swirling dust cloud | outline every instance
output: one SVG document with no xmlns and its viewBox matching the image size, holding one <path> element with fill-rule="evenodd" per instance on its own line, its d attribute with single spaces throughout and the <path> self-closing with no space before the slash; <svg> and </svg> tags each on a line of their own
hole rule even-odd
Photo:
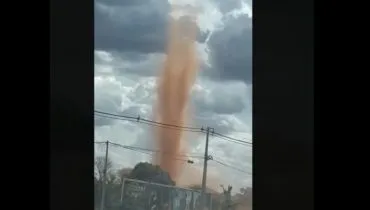
<svg viewBox="0 0 370 210">
<path fill-rule="evenodd" d="M 159 75 L 157 92 L 158 96 L 154 111 L 156 120 L 162 123 L 180 126 L 186 125 L 187 110 L 191 88 L 194 83 L 198 69 L 197 55 L 195 43 L 197 32 L 197 27 L 195 19 L 187 18 L 182 18 L 178 19 L 170 18 L 169 23 L 167 46 L 166 47 L 167 55 Z M 177 180 L 182 164 L 176 160 L 181 152 L 181 140 L 185 132 L 182 129 L 174 127 L 170 128 L 164 126 L 156 128 L 155 136 L 157 145 L 161 153 L 157 153 L 155 160 L 161 168 L 168 172 L 173 180 Z"/>
</svg>

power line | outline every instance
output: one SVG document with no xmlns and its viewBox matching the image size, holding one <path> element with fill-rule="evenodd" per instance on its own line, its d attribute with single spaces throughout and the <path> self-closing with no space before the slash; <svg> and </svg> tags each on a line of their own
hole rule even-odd
<svg viewBox="0 0 370 210">
<path fill-rule="evenodd" d="M 199 128 L 185 126 L 181 126 L 170 124 L 162 123 L 150 120 L 144 119 L 139 116 L 139 114 L 137 118 L 130 116 L 119 115 L 107 113 L 106 112 L 94 111 L 98 116 L 105 117 L 113 119 L 126 120 L 134 122 L 138 122 L 146 124 L 152 126 L 157 126 L 165 128 L 168 128 L 193 132 L 201 132 L 207 134 L 206 149 L 208 145 L 208 141 L 209 129 L 208 127 L 206 131 L 203 127 Z M 221 139 L 234 143 L 240 144 L 245 146 L 247 145 L 251 147 L 252 143 L 227 136 L 216 132 L 215 133 L 213 128 L 211 134 Z M 162 151 L 131 147 L 118 144 L 114 143 L 110 143 L 113 145 L 119 146 L 123 148 L 143 153 L 149 155 L 154 155 L 146 152 L 151 152 L 160 153 L 166 155 L 167 152 Z M 213 160 L 217 163 L 226 167 L 231 168 L 240 172 L 245 173 L 251 175 L 251 174 L 245 171 L 238 168 L 222 162 L 217 160 Z M 190 162 L 190 160 L 179 159 L 175 157 L 172 157 L 172 159 L 181 161 Z M 206 169 L 203 169 L 203 180 L 205 180 L 204 176 L 206 173 Z M 203 160 L 207 161 L 208 159 L 206 154 Z M 202 186 L 205 188 L 203 185 L 205 185 L 205 181 L 202 181 Z M 191 156 L 186 156 L 184 157 L 188 158 Z M 206 166 L 206 162 L 205 162 L 204 166 Z M 173 156 L 174 154 L 169 154 Z M 198 158 L 200 157 L 195 157 Z"/>
<path fill-rule="evenodd" d="M 125 115 L 120 115 L 109 113 L 96 110 L 94 110 L 94 112 L 100 114 L 109 115 L 117 117 L 122 117 L 128 119 L 137 119 L 137 117 Z"/>
<path fill-rule="evenodd" d="M 122 145 L 117 143 L 109 142 L 109 144 L 116 146 L 117 146 L 134 151 L 135 151 L 150 155 L 154 155 L 151 153 L 147 153 L 150 152 L 166 154 L 166 152 L 161 151 L 157 150 L 147 149 L 138 147 L 128 146 Z M 223 166 L 231 168 L 244 173 L 250 174 L 250 173 L 236 167 L 214 159 L 212 157 L 212 160 L 219 164 L 223 165 Z M 177 154 L 177 156 L 179 156 L 189 158 L 196 158 L 201 159 L 204 157 L 198 156 L 190 156 Z M 180 159 L 176 159 L 179 160 L 186 161 L 188 160 Z M 149 152 L 144 152 L 147 151 Z M 105 143 L 104 141 L 103 143 Z"/>
<path fill-rule="evenodd" d="M 252 174 L 248 172 L 238 168 L 234 166 L 232 166 L 223 162 L 213 159 L 211 159 L 217 163 L 226 167 L 229 167 L 230 168 L 238 171 L 244 173 L 251 175 Z"/>
<path fill-rule="evenodd" d="M 149 149 L 131 146 L 126 146 L 121 144 L 110 142 L 108 140 L 108 144 L 111 145 L 119 147 L 125 149 L 145 154 L 152 156 L 155 155 L 152 153 L 161 153 L 165 155 L 169 155 L 169 153 L 163 152 L 165 151 L 155 150 Z M 244 173 L 251 175 L 249 172 L 243 170 L 220 161 L 216 160 L 213 158 L 211 159 L 209 159 L 219 164 L 224 166 L 238 171 Z M 200 159 L 204 159 L 203 157 L 199 156 L 191 156 L 187 155 L 175 154 L 177 156 L 179 157 L 190 158 Z M 175 157 L 171 157 L 175 160 L 180 161 L 187 162 L 190 160 L 188 159 L 188 160 Z M 93 143 L 100 144 L 106 144 L 106 142 L 98 141 L 97 141 Z M 171 155 L 175 155 L 174 154 L 171 154 Z"/>
<path fill-rule="evenodd" d="M 130 119 L 132 118 L 125 119 L 127 118 L 123 118 L 112 116 L 106 115 L 96 114 L 96 116 L 102 117 L 110 119 L 114 119 L 127 121 L 140 123 L 145 124 L 151 126 L 161 127 L 163 128 L 177 130 L 185 131 L 190 132 L 198 133 L 202 133 L 202 129 L 200 127 L 200 130 L 189 129 L 174 127 L 165 126 L 160 124 L 151 123 L 144 121 L 141 120 L 143 119 L 140 119 L 141 121 Z"/>
<path fill-rule="evenodd" d="M 157 122 L 152 120 L 148 120 L 144 118 L 141 118 L 139 114 L 138 117 L 129 116 L 125 115 L 121 115 L 113 114 L 105 112 L 98 111 L 94 111 L 97 115 L 98 116 L 113 119 L 124 120 L 134 122 L 138 122 L 146 124 L 151 126 L 155 126 L 164 128 L 168 128 L 177 130 L 181 130 L 191 132 L 197 132 L 206 133 L 204 128 L 195 127 L 181 126 L 176 125 Z M 213 131 L 213 132 L 210 133 L 221 139 L 231 142 L 243 145 L 251 145 L 254 143 L 241 140 L 224 135 Z"/>
<path fill-rule="evenodd" d="M 111 145 L 126 149 L 143 153 L 145 154 L 154 155 L 153 153 L 159 153 L 163 154 L 164 155 L 181 157 L 186 158 L 198 159 L 202 159 L 205 157 L 194 155 L 187 155 L 175 154 L 163 151 L 158 150 L 154 150 L 145 148 L 136 147 L 132 146 L 128 146 L 116 143 L 111 142 L 107 142 L 110 144 L 108 145 Z M 105 142 L 95 142 L 93 143 L 100 144 L 107 143 Z M 188 161 L 189 160 L 177 159 L 178 160 Z M 171 157 L 175 159 L 177 158 L 175 157 Z M 152 153 L 150 153 L 151 151 Z"/>
<path fill-rule="evenodd" d="M 141 122 L 141 121 L 153 124 L 160 125 L 168 127 L 172 127 L 182 129 L 197 130 L 201 131 L 203 129 L 198 127 L 181 126 L 173 124 L 163 123 L 151 120 L 145 119 L 146 118 L 141 118 L 139 114 L 138 117 L 135 117 L 124 115 L 110 114 L 112 113 L 103 112 L 95 110 L 94 112 L 100 114 L 111 116 L 128 119 L 135 120 L 139 121 L 137 122 Z"/>
<path fill-rule="evenodd" d="M 132 148 L 124 147 L 121 148 L 137 152 L 148 155 L 152 156 L 155 154 L 147 152 Z M 174 157 L 173 158 L 174 160 L 179 161 L 185 162 L 189 162 L 189 160 L 181 159 Z M 110 142 L 109 142 L 110 144 L 112 143 Z M 101 143 L 100 141 L 99 143 Z"/>
<path fill-rule="evenodd" d="M 122 145 L 117 143 L 109 142 L 109 144 L 120 147 L 127 149 L 130 149 L 144 151 L 148 152 L 159 153 L 172 156 L 176 156 L 190 158 L 196 158 L 200 159 L 204 157 L 200 156 L 193 156 L 177 154 L 172 153 L 164 151 L 150 149 L 137 147 L 129 146 Z"/>
<path fill-rule="evenodd" d="M 148 152 L 132 149 L 134 148 L 124 148 L 126 149 L 138 152 L 152 156 L 155 154 L 153 154 Z M 187 162 L 190 160 L 180 159 L 175 157 L 172 159 L 179 161 Z"/>
<path fill-rule="evenodd" d="M 253 143 L 245 141 L 237 139 L 227 136 L 221 134 L 216 132 L 211 133 L 214 134 L 218 136 L 219 137 L 224 138 L 237 142 L 245 144 L 253 145 L 251 144 Z"/>
<path fill-rule="evenodd" d="M 227 141 L 238 144 L 245 146 L 251 146 L 252 143 L 247 142 L 246 144 L 245 142 L 240 140 L 241 141 L 237 141 L 230 139 L 231 137 L 230 138 L 226 138 L 221 136 L 215 135 L 214 137 Z"/>
</svg>

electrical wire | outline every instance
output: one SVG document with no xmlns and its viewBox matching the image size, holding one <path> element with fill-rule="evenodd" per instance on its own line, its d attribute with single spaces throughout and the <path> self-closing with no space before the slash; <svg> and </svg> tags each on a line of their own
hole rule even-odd
<svg viewBox="0 0 370 210">
<path fill-rule="evenodd" d="M 150 149 L 137 147 L 129 146 L 122 145 L 117 143 L 109 142 L 109 144 L 120 147 L 127 149 L 142 151 L 150 152 L 155 153 L 160 153 L 165 155 L 176 156 L 188 158 L 194 158 L 201 159 L 205 157 L 200 156 L 196 156 L 176 154 L 163 151 Z"/>
<path fill-rule="evenodd" d="M 191 132 L 195 132 L 206 133 L 205 129 L 202 126 L 202 128 L 183 126 L 174 125 L 170 124 L 162 123 L 151 120 L 148 120 L 140 117 L 140 116 L 136 117 L 124 115 L 118 115 L 105 112 L 97 111 L 93 111 L 95 112 L 97 116 L 106 118 L 122 120 L 134 122 L 138 122 L 152 126 L 156 126 L 159 127 L 172 129 L 186 131 Z M 230 142 L 235 143 L 242 145 L 252 145 L 252 142 L 249 142 L 230 137 L 213 131 L 209 133 L 221 139 L 226 140 Z"/>
<path fill-rule="evenodd" d="M 211 160 L 219 164 L 224 166 L 238 171 L 244 173 L 251 175 L 252 174 L 248 172 L 238 168 L 234 166 L 232 166 L 228 164 L 222 162 L 214 159 Z"/>
<path fill-rule="evenodd" d="M 145 119 L 146 118 L 141 118 L 139 114 L 138 117 L 134 117 L 125 115 L 118 115 L 105 112 L 95 110 L 94 112 L 100 114 L 104 115 L 113 116 L 115 117 L 128 119 L 137 120 L 138 122 L 142 122 L 141 121 L 157 125 L 160 125 L 168 127 L 172 127 L 181 129 L 194 130 L 202 130 L 202 128 L 196 127 L 185 126 L 181 126 L 173 124 L 163 123 L 151 120 Z"/>
<path fill-rule="evenodd" d="M 251 146 L 251 144 L 243 143 L 239 141 L 231 140 L 231 139 L 220 136 L 215 135 L 214 137 L 224 140 L 230 142 L 245 146 Z"/>
<path fill-rule="evenodd" d="M 151 123 L 146 121 L 143 121 L 141 118 L 139 121 L 131 119 L 132 118 L 122 118 L 111 116 L 106 115 L 96 114 L 96 116 L 111 119 L 123 120 L 133 122 L 144 124 L 151 126 L 154 126 L 163 128 L 176 130 L 183 131 L 198 133 L 203 133 L 201 128 L 198 130 L 183 128 L 173 127 L 167 126 L 160 124 Z"/>
<path fill-rule="evenodd" d="M 126 146 L 121 144 L 110 142 L 108 141 L 109 146 L 110 145 L 116 146 L 121 148 L 129 150 L 138 152 L 144 154 L 151 155 L 151 156 L 155 155 L 152 153 L 160 153 L 166 155 L 166 154 L 169 155 L 169 153 L 166 153 L 162 151 L 149 149 L 137 147 L 130 146 Z M 220 161 L 213 158 L 209 160 L 211 160 L 219 164 L 224 166 L 238 171 L 244 173 L 251 175 L 249 172 L 243 170 Z M 176 156 L 186 158 L 205 159 L 201 156 L 195 156 L 181 155 L 177 154 Z M 188 162 L 191 160 L 189 159 L 183 159 L 175 157 L 172 157 L 173 159 L 179 161 Z M 101 141 L 99 142 L 95 142 L 93 143 L 100 144 L 106 144 L 107 142 L 103 142 Z"/>
<path fill-rule="evenodd" d="M 204 157 L 203 156 L 193 155 L 189 155 L 175 154 L 158 150 L 155 150 L 143 148 L 130 146 L 127 146 L 116 143 L 110 142 L 108 141 L 108 144 L 114 146 L 115 146 L 126 149 L 139 152 L 146 154 L 155 155 L 152 153 L 159 153 L 163 155 L 173 156 L 171 157 L 178 160 L 188 161 L 191 159 L 204 159 Z M 107 142 L 95 142 L 93 143 L 100 144 L 106 144 Z M 188 158 L 188 160 L 178 159 L 176 158 L 179 157 Z"/>
</svg>

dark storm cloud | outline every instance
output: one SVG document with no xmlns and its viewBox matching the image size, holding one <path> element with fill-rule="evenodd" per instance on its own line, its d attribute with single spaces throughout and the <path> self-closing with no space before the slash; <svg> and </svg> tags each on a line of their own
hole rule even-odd
<svg viewBox="0 0 370 210">
<path fill-rule="evenodd" d="M 168 15 L 170 11 L 170 4 L 165 0 L 159 0 L 155 1 L 151 0 L 129 1 L 125 1 L 111 0 L 107 2 L 102 0 L 98 0 L 95 6 L 94 12 L 95 16 L 95 49 L 99 50 L 132 52 L 145 53 L 164 52 L 166 43 Z M 198 30 L 198 41 L 204 42 L 206 35 Z"/>
<path fill-rule="evenodd" d="M 110 6 L 97 4 L 94 9 L 95 15 L 95 49 L 98 49 L 110 51 L 127 51 L 144 53 L 163 52 L 165 43 L 165 32 L 166 14 L 159 9 L 153 9 L 153 5 L 148 5 L 140 7 L 133 7 L 133 8 L 121 6 L 114 7 Z"/>
<path fill-rule="evenodd" d="M 105 54 L 99 51 L 95 51 L 94 59 L 95 67 L 95 75 L 105 75 L 104 68 L 109 68 L 114 75 L 127 77 L 127 75 L 146 76 L 154 76 L 158 75 L 158 71 L 163 59 L 163 54 L 148 54 L 133 52 L 122 52 L 112 51 L 106 54 L 109 56 L 105 56 Z M 109 59 L 105 58 L 109 57 Z"/>
<path fill-rule="evenodd" d="M 251 84 L 252 80 L 252 28 L 250 27 L 251 19 L 245 15 L 235 19 L 229 19 L 224 30 L 213 33 L 209 41 L 210 55 L 212 70 L 208 71 L 213 78 L 221 80 L 241 80 Z"/>
<path fill-rule="evenodd" d="M 167 0 L 127 0 L 123 1 L 115 0 L 96 0 L 95 11 L 95 50 L 114 51 L 124 54 L 126 58 L 133 62 L 132 59 L 141 60 L 149 53 L 163 53 L 165 49 L 166 39 L 166 35 L 167 19 L 170 6 Z M 221 80 L 241 80 L 247 83 L 251 83 L 252 67 L 252 38 L 251 19 L 244 15 L 237 18 L 230 16 L 224 19 L 225 23 L 225 29 L 213 33 L 208 43 L 210 51 L 210 62 L 212 66 L 209 71 L 204 71 L 203 75 L 210 76 L 214 79 Z M 240 7 L 240 1 L 233 0 L 227 1 L 216 0 L 219 4 L 220 10 L 226 13 L 236 8 Z M 130 72 L 139 73 L 140 75 L 153 76 L 157 73 L 145 65 L 140 65 L 137 70 L 130 70 L 130 67 L 124 67 L 125 69 L 118 70 L 123 73 Z M 199 31 L 198 42 L 204 42 L 209 32 L 201 34 Z"/>
</svg>

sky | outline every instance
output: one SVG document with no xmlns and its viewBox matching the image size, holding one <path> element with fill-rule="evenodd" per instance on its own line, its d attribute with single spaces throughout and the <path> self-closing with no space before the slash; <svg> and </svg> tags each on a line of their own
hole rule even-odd
<svg viewBox="0 0 370 210">
<path fill-rule="evenodd" d="M 246 0 L 172 0 L 95 0 L 95 48 L 94 52 L 95 58 L 95 110 L 121 115 L 138 116 L 148 119 L 152 119 L 152 108 L 156 98 L 156 86 L 157 76 L 165 59 L 166 27 L 171 4 L 184 5 L 191 5 L 197 8 L 198 18 L 197 54 L 200 61 L 200 69 L 195 83 L 191 92 L 191 99 L 189 103 L 189 121 L 186 126 L 199 127 L 212 127 L 214 131 L 230 137 L 245 141 L 252 142 L 252 0 Z M 140 123 L 111 119 L 95 116 L 95 141 L 110 141 L 124 145 L 145 148 L 153 148 L 153 127 Z M 209 153 L 214 159 L 252 174 L 252 149 L 250 145 L 241 145 L 221 139 L 211 135 L 209 142 Z M 252 176 L 245 173 L 219 164 L 214 161 L 209 161 L 208 168 L 208 180 L 210 186 L 216 190 L 220 190 L 219 184 L 234 186 L 238 188 L 252 185 Z M 130 167 L 141 161 L 151 161 L 151 156 L 133 151 L 111 146 L 109 150 L 109 156 L 112 160 L 115 168 Z M 205 146 L 205 134 L 187 132 L 182 140 L 187 147 L 189 155 L 203 155 Z M 182 179 L 185 184 L 191 176 L 193 182 L 200 183 L 203 164 L 203 160 L 193 158 L 194 164 L 189 165 L 184 162 L 178 161 L 193 173 L 184 172 Z M 94 148 L 97 156 L 103 154 L 104 149 L 98 145 Z"/>
</svg>

